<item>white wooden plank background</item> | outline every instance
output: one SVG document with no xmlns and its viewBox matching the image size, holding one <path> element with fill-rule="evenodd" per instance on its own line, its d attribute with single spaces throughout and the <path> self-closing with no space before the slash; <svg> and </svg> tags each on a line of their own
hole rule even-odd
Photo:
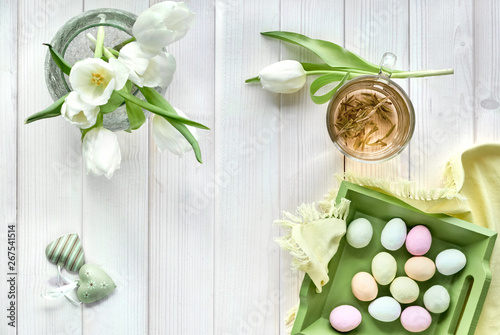
<svg viewBox="0 0 500 335">
<path fill-rule="evenodd" d="M 316 201 L 336 183 L 334 174 L 349 171 L 366 175 L 415 180 L 428 187 L 439 186 L 441 169 L 449 156 L 476 143 L 500 140 L 500 23 L 500 6 L 496 0 L 415 1 L 327 0 L 186 1 L 197 14 L 196 23 L 185 38 L 168 48 L 177 60 L 177 72 L 166 94 L 170 102 L 213 130 L 199 132 L 204 164 L 197 164 L 191 152 L 180 158 L 169 153 L 158 154 L 149 126 L 133 134 L 118 133 L 123 158 L 122 165 L 111 181 L 84 175 L 78 131 L 60 118 L 24 125 L 24 118 L 52 103 L 44 82 L 43 64 L 46 50 L 43 46 L 69 18 L 86 10 L 102 7 L 118 8 L 137 13 L 158 1 L 141 0 L 5 0 L 0 3 L 1 50 L 0 181 L 0 267 L 4 276 L 0 281 L 1 310 L 7 309 L 7 225 L 17 224 L 18 306 L 17 328 L 8 327 L 5 316 L 0 324 L 0 334 L 285 334 L 283 319 L 288 309 L 297 303 L 301 275 L 290 272 L 290 259 L 273 241 L 281 231 L 271 223 L 284 210 L 293 210 L 299 203 Z M 377 64 L 384 51 L 393 51 L 398 57 L 397 68 L 416 70 L 454 67 L 456 75 L 397 81 L 407 90 L 415 106 L 417 123 L 412 143 L 399 157 L 381 164 L 365 165 L 345 158 L 331 145 L 325 126 L 326 105 L 317 106 L 310 101 L 307 90 L 284 97 L 264 91 L 257 85 L 245 85 L 243 80 L 256 74 L 262 67 L 281 59 L 318 60 L 312 53 L 260 36 L 259 31 L 288 30 L 336 42 Z M 53 238 L 76 231 L 82 238 L 87 261 L 103 266 L 119 285 L 113 296 L 91 306 L 75 307 L 64 300 L 44 301 L 39 294 L 51 287 L 56 268 L 45 260 L 44 248 Z"/>
<path fill-rule="evenodd" d="M 3 47 L 11 52 L 3 53 L 0 62 L 0 77 L 9 79 L 0 81 L 0 88 L 3 111 L 0 115 L 0 123 L 2 128 L 0 132 L 1 153 L 0 166 L 0 183 L 2 191 L 0 195 L 0 220 L 2 227 L 0 231 L 0 242 L 5 256 L 0 259 L 0 267 L 5 275 L 0 280 L 0 285 L 2 300 L 2 310 L 7 311 L 11 306 L 7 299 L 11 299 L 11 285 L 7 281 L 11 277 L 6 273 L 14 273 L 18 269 L 10 268 L 7 250 L 8 226 L 16 224 L 17 212 L 17 205 L 16 201 L 17 193 L 16 183 L 17 175 L 17 92 L 18 75 L 17 70 L 17 21 L 18 7 L 13 3 L 1 5 L 0 16 L 0 29 Z M 0 326 L 0 333 L 15 333 L 14 329 L 8 326 L 8 322 L 12 322 L 7 317 L 9 312 L 4 319 Z"/>
</svg>

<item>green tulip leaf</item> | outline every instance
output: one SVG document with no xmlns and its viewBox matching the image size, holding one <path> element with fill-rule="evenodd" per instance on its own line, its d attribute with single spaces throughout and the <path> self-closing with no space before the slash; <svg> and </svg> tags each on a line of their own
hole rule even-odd
<svg viewBox="0 0 500 335">
<path fill-rule="evenodd" d="M 201 152 L 198 141 L 196 139 L 185 125 L 177 121 L 170 118 L 164 118 L 185 137 L 192 147 L 198 162 L 202 163 Z M 163 109 L 168 110 L 171 112 L 176 113 L 175 110 L 162 95 L 152 88 L 146 87 L 139 88 L 139 89 L 149 103 L 165 108 Z"/>
<path fill-rule="evenodd" d="M 130 129 L 133 130 L 139 129 L 145 122 L 146 118 L 143 111 L 141 107 L 136 104 L 132 102 L 127 100 L 125 103 L 126 103 L 126 109 L 130 125 Z"/>
<path fill-rule="evenodd" d="M 355 69 L 378 73 L 380 67 L 371 63 L 342 47 L 334 43 L 317 39 L 312 39 L 306 36 L 297 33 L 282 31 L 272 31 L 270 32 L 263 32 L 262 35 L 280 40 L 301 46 L 311 51 L 321 58 L 329 66 L 348 71 Z"/>
<path fill-rule="evenodd" d="M 345 82 L 349 79 L 350 73 L 344 73 L 340 72 L 338 73 L 331 73 L 323 75 L 317 78 L 311 83 L 310 90 L 310 95 L 313 102 L 317 104 L 322 104 L 328 102 L 332 97 Z M 340 81 L 338 85 L 337 85 L 331 90 L 325 94 L 320 96 L 314 95 L 318 90 L 326 85 L 338 81 Z"/>
<path fill-rule="evenodd" d="M 132 88 L 134 84 L 133 85 L 132 81 L 128 80 L 127 81 L 123 89 L 123 91 L 128 92 L 126 93 L 131 93 Z"/>
<path fill-rule="evenodd" d="M 301 63 L 305 71 L 309 72 L 311 74 L 315 74 L 315 72 L 322 73 L 332 72 L 333 71 L 347 73 L 345 72 L 357 73 L 361 75 L 364 75 L 371 74 L 369 75 L 378 74 L 379 70 L 375 71 L 368 71 L 356 69 L 347 69 L 344 67 L 333 67 L 323 63 L 315 64 L 317 63 Z"/>
<path fill-rule="evenodd" d="M 66 61 L 64 59 L 57 51 L 53 49 L 52 45 L 47 43 L 44 43 L 49 49 L 52 58 L 56 64 L 61 70 L 64 73 L 69 76 L 71 69 L 71 65 Z"/>
<path fill-rule="evenodd" d="M 25 124 L 28 124 L 32 122 L 47 118 L 58 117 L 56 116 L 61 116 L 61 108 L 66 98 L 69 94 L 70 93 L 68 93 L 53 103 L 53 104 L 42 111 L 34 114 L 30 116 L 25 120 Z"/>
<path fill-rule="evenodd" d="M 258 76 L 251 78 L 245 80 L 245 83 L 260 82 L 260 77 Z"/>
<path fill-rule="evenodd" d="M 115 91 L 114 90 L 108 102 L 104 105 L 100 106 L 100 111 L 104 114 L 106 114 L 112 112 L 122 105 L 125 99 L 121 96 Z"/>
<path fill-rule="evenodd" d="M 167 119 L 172 119 L 173 121 L 177 121 L 187 125 L 202 129 L 209 130 L 209 128 L 199 123 L 182 117 L 176 114 L 172 106 L 168 109 L 159 107 L 154 104 L 142 100 L 129 93 L 122 91 L 115 91 L 125 99 L 134 103 L 141 107 L 150 111 L 155 114 L 161 115 Z M 140 90 L 144 96 L 143 88 L 140 88 Z"/>
<path fill-rule="evenodd" d="M 301 63 L 305 71 L 331 71 L 338 70 L 338 68 L 335 68 L 324 63 Z"/>
</svg>

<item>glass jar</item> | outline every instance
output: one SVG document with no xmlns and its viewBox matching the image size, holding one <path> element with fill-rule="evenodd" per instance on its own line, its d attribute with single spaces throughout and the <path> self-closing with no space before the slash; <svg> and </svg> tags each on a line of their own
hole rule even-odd
<svg viewBox="0 0 500 335">
<path fill-rule="evenodd" d="M 413 134 L 415 125 L 415 116 L 413 106 L 408 96 L 400 86 L 390 80 L 395 62 L 397 57 L 390 53 L 385 53 L 382 59 L 379 75 L 372 75 L 362 76 L 352 79 L 341 87 L 332 98 L 328 106 L 327 119 L 327 128 L 332 141 L 343 154 L 355 160 L 363 162 L 378 162 L 391 159 L 401 152 L 408 144 Z"/>
<path fill-rule="evenodd" d="M 135 14 L 123 10 L 103 8 L 105 9 L 90 10 L 72 18 L 60 28 L 52 40 L 51 44 L 56 51 L 61 54 L 66 61 L 72 65 L 79 60 L 91 57 L 95 57 L 91 42 L 85 36 L 89 33 L 96 37 L 98 26 L 105 26 L 105 37 L 104 46 L 113 47 L 128 39 L 132 36 L 132 29 L 137 17 Z M 52 59 L 50 53 L 47 52 L 45 63 L 45 71 L 46 83 L 50 94 L 54 101 L 71 91 L 71 86 L 69 82 L 69 77 L 60 70 Z M 104 115 L 103 122 L 104 127 L 113 131 L 124 130 L 130 126 L 124 104 L 112 112 Z M 143 98 L 139 91 L 133 92 L 138 98 Z M 160 93 L 164 94 L 164 88 Z M 105 18 L 104 23 L 101 18 Z"/>
</svg>

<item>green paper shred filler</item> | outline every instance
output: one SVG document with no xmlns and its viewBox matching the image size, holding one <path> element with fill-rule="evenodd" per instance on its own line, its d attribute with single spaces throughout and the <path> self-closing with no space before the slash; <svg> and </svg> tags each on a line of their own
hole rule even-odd
<svg viewBox="0 0 500 335">
<path fill-rule="evenodd" d="M 374 256 L 381 251 L 387 251 L 396 258 L 398 265 L 396 276 L 405 276 L 404 267 L 406 260 L 413 256 L 403 247 L 396 251 L 385 250 L 380 242 L 380 235 L 386 223 L 392 218 L 399 217 L 406 222 L 408 230 L 415 225 L 423 224 L 430 230 L 433 239 L 430 251 L 425 255 L 434 261 L 438 253 L 449 248 L 460 249 L 467 256 L 467 263 L 464 269 L 452 276 L 445 276 L 437 272 L 429 281 L 419 282 L 420 294 L 414 304 L 401 304 L 402 310 L 411 305 L 423 306 L 423 295 L 428 288 L 437 284 L 444 286 L 450 294 L 451 302 L 448 310 L 440 314 L 432 314 L 432 324 L 428 329 L 417 334 L 428 335 L 473 335 L 476 327 L 491 280 L 489 261 L 497 235 L 494 231 L 442 214 L 426 214 L 391 196 L 344 181 L 338 191 L 337 204 L 342 197 L 352 200 L 347 224 L 357 218 L 367 218 L 372 224 L 374 233 L 371 242 L 367 247 L 359 249 L 352 248 L 343 237 L 336 254 L 329 263 L 329 272 L 330 280 L 323 288 L 322 293 L 316 293 L 316 288 L 306 273 L 300 291 L 300 304 L 291 335 L 314 335 L 347 334 L 338 332 L 330 325 L 329 316 L 333 308 L 346 304 L 356 307 L 362 313 L 362 323 L 348 334 L 374 335 L 379 334 L 409 334 L 401 325 L 399 318 L 392 322 L 380 322 L 371 317 L 368 312 L 369 302 L 363 302 L 356 299 L 351 290 L 351 279 L 357 272 L 364 271 L 371 273 L 371 263 Z M 377 297 L 390 296 L 389 285 L 384 286 L 378 285 L 379 292 Z"/>
</svg>

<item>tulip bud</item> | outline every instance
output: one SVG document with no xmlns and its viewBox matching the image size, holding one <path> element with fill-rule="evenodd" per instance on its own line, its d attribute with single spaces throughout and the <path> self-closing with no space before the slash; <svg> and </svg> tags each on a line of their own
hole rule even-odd
<svg viewBox="0 0 500 335">
<path fill-rule="evenodd" d="M 277 93 L 292 93 L 296 92 L 302 88 L 306 81 L 306 72 L 299 62 L 292 60 L 285 60 L 270 65 L 266 67 L 259 72 L 259 77 L 263 88 L 269 91 Z"/>
<path fill-rule="evenodd" d="M 154 5 L 147 9 L 139 15 L 133 27 L 133 34 L 137 41 L 145 50 L 149 50 L 156 53 L 160 52 L 162 48 L 184 37 L 194 21 L 194 13 L 182 2 L 165 1 Z"/>
<path fill-rule="evenodd" d="M 84 136 L 82 147 L 82 153 L 86 164 L 87 172 L 96 176 L 105 175 L 109 180 L 113 175 L 114 171 L 120 167 L 121 158 L 121 154 L 117 138 L 117 136 L 111 131 L 102 127 L 97 127 L 91 130 Z"/>
<path fill-rule="evenodd" d="M 152 129 L 154 138 L 160 152 L 164 151 L 166 149 L 177 155 L 182 156 L 185 152 L 189 151 L 193 148 L 180 132 L 171 125 L 166 119 L 156 114 L 153 118 L 153 125 Z M 192 126 L 187 126 L 188 129 L 197 140 L 197 135 L 196 128 L 190 127 Z M 179 109 L 175 109 L 179 116 L 187 118 L 185 114 Z"/>
</svg>

